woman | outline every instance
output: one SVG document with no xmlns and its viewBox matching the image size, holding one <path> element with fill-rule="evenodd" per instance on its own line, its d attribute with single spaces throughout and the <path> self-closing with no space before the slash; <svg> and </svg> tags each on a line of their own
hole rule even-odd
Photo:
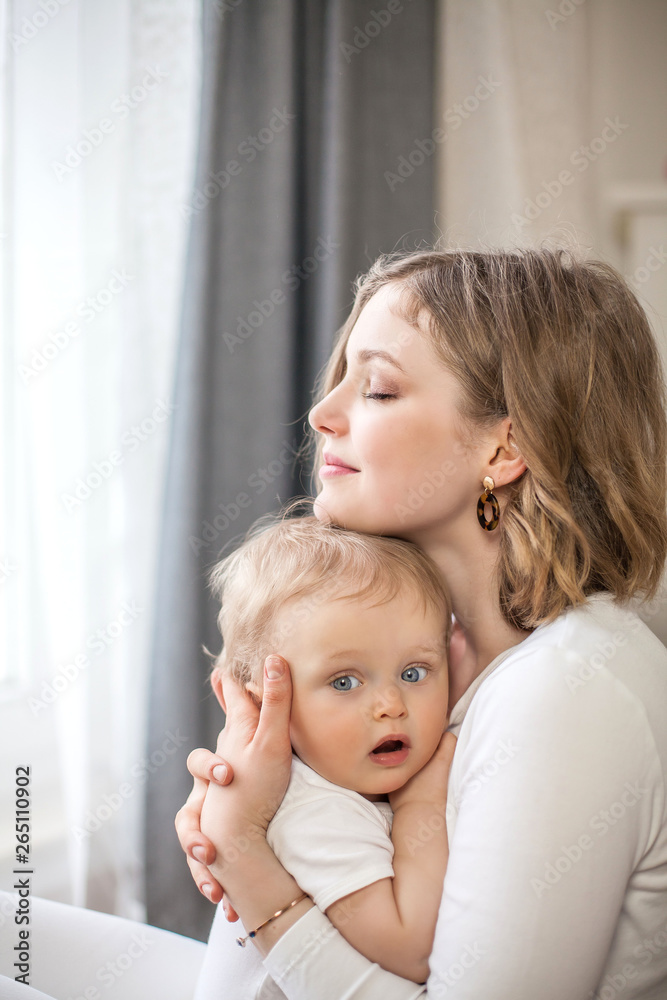
<svg viewBox="0 0 667 1000">
<path fill-rule="evenodd" d="M 451 593 L 457 626 L 452 655 L 451 719 L 459 737 L 449 782 L 449 860 L 427 986 L 422 989 L 374 966 L 352 949 L 276 860 L 263 835 L 289 777 L 289 671 L 267 677 L 262 711 L 226 682 L 227 720 L 215 756 L 196 750 L 189 760 L 196 784 L 176 823 L 196 884 L 215 902 L 225 890 L 227 911 L 256 933 L 253 953 L 234 951 L 232 930 L 218 912 L 209 947 L 210 964 L 199 995 L 215 995 L 216 968 L 243 970 L 248 985 L 268 970 L 290 1000 L 435 997 L 502 999 L 664 998 L 667 994 L 667 652 L 627 603 L 631 597 L 655 597 L 666 554 L 664 387 L 658 353 L 641 307 L 612 267 L 545 249 L 509 252 L 433 251 L 380 259 L 358 283 L 354 308 L 341 332 L 310 419 L 323 455 L 315 514 L 348 528 L 412 539 L 438 563 Z M 199 813 L 210 780 L 221 805 L 216 830 L 199 831 Z"/>
</svg>

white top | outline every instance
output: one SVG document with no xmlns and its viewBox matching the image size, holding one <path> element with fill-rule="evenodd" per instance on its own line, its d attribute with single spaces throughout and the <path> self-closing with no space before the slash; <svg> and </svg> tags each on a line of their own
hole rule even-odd
<svg viewBox="0 0 667 1000">
<path fill-rule="evenodd" d="M 290 781 L 285 795 L 267 830 L 267 841 L 282 864 L 322 912 L 339 899 L 381 879 L 394 876 L 391 833 L 393 813 L 389 802 L 371 802 L 356 792 L 330 782 L 293 754 Z M 243 934 L 241 924 L 227 925 L 220 906 L 210 934 L 207 957 L 198 983 L 195 1000 L 229 997 L 234 999 L 275 1000 L 286 997 L 259 960 L 259 954 L 251 943 L 243 951 L 231 940 Z M 231 944 L 241 955 L 229 952 Z"/>
<path fill-rule="evenodd" d="M 285 795 L 267 830 L 267 841 L 283 866 L 323 912 L 337 900 L 374 882 L 394 875 L 392 860 L 394 852 L 391 836 L 393 813 L 388 802 L 371 802 L 356 792 L 333 783 L 323 777 L 293 754 L 290 781 Z"/>
<path fill-rule="evenodd" d="M 262 963 L 291 1000 L 409 1000 L 419 997 L 478 1000 L 663 1000 L 667 995 L 667 650 L 634 613 L 617 607 L 609 595 L 600 595 L 538 630 L 502 657 L 474 693 L 461 727 L 449 783 L 450 856 L 426 988 L 382 970 L 352 948 L 315 906 L 284 934 Z"/>
</svg>

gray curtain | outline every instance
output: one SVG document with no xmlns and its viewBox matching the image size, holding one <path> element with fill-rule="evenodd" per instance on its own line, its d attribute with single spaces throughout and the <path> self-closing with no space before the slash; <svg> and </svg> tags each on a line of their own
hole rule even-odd
<svg viewBox="0 0 667 1000">
<path fill-rule="evenodd" d="M 209 662 L 201 648 L 219 649 L 214 609 L 206 590 L 206 572 L 259 515 L 308 490 L 308 475 L 293 458 L 302 438 L 313 385 L 352 302 L 351 282 L 380 252 L 434 241 L 433 157 L 416 151 L 415 141 L 429 138 L 433 125 L 435 4 L 426 0 L 381 5 L 363 0 L 220 0 L 204 4 L 202 106 L 195 188 L 186 207 L 191 223 L 161 543 L 150 703 L 149 753 L 161 746 L 170 733 L 184 738 L 181 749 L 153 772 L 147 786 L 146 853 L 148 920 L 155 925 L 205 939 L 214 910 L 195 890 L 174 832 L 174 815 L 192 786 L 184 758 L 196 745 L 212 746 L 225 718 L 208 688 Z"/>
</svg>

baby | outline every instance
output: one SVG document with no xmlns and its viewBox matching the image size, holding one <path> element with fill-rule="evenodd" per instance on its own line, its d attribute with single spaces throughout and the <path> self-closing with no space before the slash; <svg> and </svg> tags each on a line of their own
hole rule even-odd
<svg viewBox="0 0 667 1000">
<path fill-rule="evenodd" d="M 367 958 L 396 974 L 422 984 L 426 979 L 448 855 L 445 781 L 410 781 L 434 755 L 445 729 L 448 704 L 447 650 L 452 611 L 437 568 L 416 546 L 398 539 L 364 535 L 320 523 L 314 516 L 260 523 L 250 531 L 243 545 L 214 568 L 211 585 L 223 604 L 218 621 L 225 645 L 213 671 L 212 684 L 220 701 L 220 672 L 228 672 L 261 704 L 263 662 L 268 653 L 280 653 L 290 664 L 293 687 L 290 732 L 293 752 L 291 776 L 286 795 L 267 829 L 267 841 L 282 864 L 348 941 Z"/>
</svg>

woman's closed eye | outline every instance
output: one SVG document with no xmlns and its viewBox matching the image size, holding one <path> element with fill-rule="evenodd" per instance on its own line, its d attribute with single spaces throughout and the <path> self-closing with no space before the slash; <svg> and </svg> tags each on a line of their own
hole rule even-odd
<svg viewBox="0 0 667 1000">
<path fill-rule="evenodd" d="M 397 398 L 396 394 L 388 392 L 378 391 L 368 391 L 361 394 L 367 399 L 380 400 L 392 399 Z"/>
<path fill-rule="evenodd" d="M 373 376 L 363 379 L 366 387 L 366 391 L 362 391 L 362 397 L 373 400 L 384 400 L 397 398 L 399 394 L 398 386 L 394 382 Z"/>
</svg>

